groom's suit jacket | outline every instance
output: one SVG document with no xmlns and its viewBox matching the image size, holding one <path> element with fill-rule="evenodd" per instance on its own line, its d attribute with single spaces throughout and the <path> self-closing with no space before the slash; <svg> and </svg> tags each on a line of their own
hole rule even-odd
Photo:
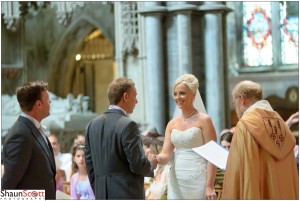
<svg viewBox="0 0 300 201">
<path fill-rule="evenodd" d="M 50 142 L 48 141 L 49 145 L 48 145 L 40 132 L 36 127 L 32 121 L 25 117 L 19 116 L 17 120 L 10 129 L 4 141 L 3 148 L 3 153 L 4 174 L 1 183 L 2 189 L 39 190 L 45 190 L 45 199 L 55 199 L 56 187 L 55 177 L 56 173 L 55 162 L 52 148 Z"/>
<path fill-rule="evenodd" d="M 144 186 L 144 176 L 153 176 L 153 168 L 144 153 L 141 139 L 139 135 L 139 130 L 137 124 L 123 113 L 121 110 L 115 109 L 109 109 L 101 115 L 92 120 L 88 125 L 86 129 L 86 148 L 85 155 L 88 174 L 96 199 L 124 199 L 128 200 L 133 199 L 145 199 Z"/>
</svg>

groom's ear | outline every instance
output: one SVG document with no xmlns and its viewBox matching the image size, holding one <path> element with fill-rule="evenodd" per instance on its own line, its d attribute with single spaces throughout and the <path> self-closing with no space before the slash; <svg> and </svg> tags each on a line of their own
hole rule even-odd
<svg viewBox="0 0 300 201">
<path fill-rule="evenodd" d="M 128 96 L 129 96 L 128 92 L 126 92 L 124 93 L 122 99 L 123 97 L 125 103 L 126 102 L 128 101 Z"/>
</svg>

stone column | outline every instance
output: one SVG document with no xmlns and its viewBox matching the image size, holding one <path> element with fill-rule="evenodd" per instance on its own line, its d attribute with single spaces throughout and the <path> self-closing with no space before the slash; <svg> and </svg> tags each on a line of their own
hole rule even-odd
<svg viewBox="0 0 300 201">
<path fill-rule="evenodd" d="M 125 76 L 124 64 L 122 50 L 122 42 L 123 38 L 122 38 L 121 13 L 122 12 L 121 7 L 121 2 L 115 2 L 114 7 L 115 30 L 115 52 L 115 60 L 117 64 L 118 68 L 118 76 Z"/>
<path fill-rule="evenodd" d="M 225 108 L 227 107 L 226 102 L 225 84 L 227 81 L 227 75 L 225 69 L 226 63 L 225 65 L 224 59 L 226 56 L 224 48 L 224 40 L 227 40 L 223 34 L 223 26 L 227 26 L 222 21 L 224 12 L 228 12 L 230 9 L 223 5 L 216 2 L 206 2 L 204 5 L 199 7 L 199 10 L 204 11 L 205 29 L 204 27 L 205 59 L 206 95 L 206 109 L 208 113 L 211 117 L 215 128 L 218 140 L 219 142 L 219 134 L 226 126 L 225 122 L 227 116 Z"/>
<path fill-rule="evenodd" d="M 169 16 L 175 16 L 169 19 L 170 21 L 169 26 L 167 32 L 167 48 L 169 60 L 168 63 L 168 86 L 169 118 L 172 119 L 173 115 L 176 105 L 173 100 L 172 93 L 174 81 L 178 78 L 179 75 L 186 73 L 192 73 L 193 64 L 192 61 L 192 41 L 191 25 L 192 27 L 191 19 L 191 15 L 192 11 L 197 10 L 197 6 L 189 4 L 186 2 L 167 2 Z"/>
<path fill-rule="evenodd" d="M 192 11 L 197 9 L 198 8 L 194 5 L 187 4 L 186 2 L 175 2 L 177 3 L 173 3 L 170 7 L 168 7 L 169 12 L 174 12 L 176 13 L 177 21 L 177 32 L 178 54 L 178 71 L 179 75 L 185 73 L 192 73 L 192 48 L 191 41 L 192 37 L 191 28 L 192 24 L 191 23 L 191 13 Z"/>
<path fill-rule="evenodd" d="M 146 117 L 148 124 L 148 128 L 155 127 L 160 134 L 164 134 L 166 122 L 165 121 L 165 105 L 164 76 L 163 63 L 164 59 L 163 44 L 163 32 L 162 27 L 161 14 L 167 11 L 165 7 L 161 6 L 161 2 L 144 2 L 144 7 L 140 13 L 145 16 L 145 39 L 146 63 L 146 67 L 145 74 L 146 72 L 145 88 L 147 92 L 145 93 L 146 101 Z"/>
<path fill-rule="evenodd" d="M 197 9 L 198 8 L 194 5 L 187 4 L 186 2 L 177 2 L 172 5 L 172 6 L 168 8 L 169 12 L 176 12 L 177 20 L 177 34 L 178 56 L 178 71 L 179 75 L 183 74 L 184 73 L 192 73 L 192 62 L 191 37 L 192 39 L 191 28 L 192 24 L 191 23 L 191 15 L 192 11 Z"/>
</svg>

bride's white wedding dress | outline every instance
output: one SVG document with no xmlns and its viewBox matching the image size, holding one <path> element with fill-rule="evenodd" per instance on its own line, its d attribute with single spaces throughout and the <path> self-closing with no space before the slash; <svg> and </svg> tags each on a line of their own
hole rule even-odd
<svg viewBox="0 0 300 201">
<path fill-rule="evenodd" d="M 205 199 L 206 177 L 207 161 L 202 157 L 194 152 L 194 151 L 191 149 L 205 144 L 201 129 L 196 127 L 192 127 L 188 129 L 183 131 L 173 129 L 171 133 L 171 141 L 175 147 L 174 158 L 174 163 L 171 170 L 170 174 L 170 178 L 168 186 L 168 199 Z"/>
</svg>

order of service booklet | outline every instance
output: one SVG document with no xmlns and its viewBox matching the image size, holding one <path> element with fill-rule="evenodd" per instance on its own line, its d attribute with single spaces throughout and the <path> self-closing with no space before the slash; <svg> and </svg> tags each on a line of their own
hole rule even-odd
<svg viewBox="0 0 300 201">
<path fill-rule="evenodd" d="M 192 148 L 192 150 L 216 166 L 224 170 L 225 170 L 227 161 L 228 155 L 229 152 L 214 141 L 212 140 L 204 145 L 194 148 Z"/>
</svg>

